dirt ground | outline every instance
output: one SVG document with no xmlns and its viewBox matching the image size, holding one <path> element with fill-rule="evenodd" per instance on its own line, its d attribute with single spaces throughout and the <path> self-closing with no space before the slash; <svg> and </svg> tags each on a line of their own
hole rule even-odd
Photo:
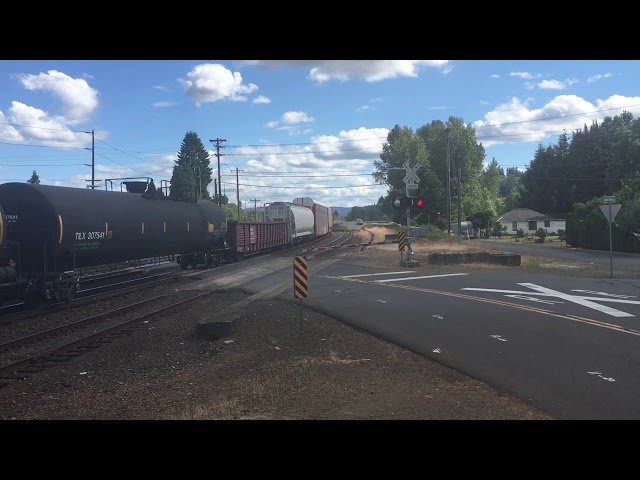
<svg viewBox="0 0 640 480">
<path fill-rule="evenodd" d="M 216 340 L 206 340 L 194 335 L 196 324 L 204 318 L 215 319 L 217 314 L 247 296 L 240 291 L 218 293 L 183 312 L 157 319 L 135 333 L 116 339 L 101 347 L 20 380 L 3 383 L 0 389 L 0 419 L 64 419 L 249 420 L 348 420 L 353 419 L 376 420 L 394 419 L 413 420 L 540 420 L 553 418 L 526 403 L 427 358 L 372 336 L 310 309 L 305 309 L 302 333 L 299 327 L 299 310 L 296 304 L 274 299 L 252 302 L 245 307 L 231 336 Z M 396 244 L 368 247 L 364 253 L 353 249 L 339 254 L 351 263 L 396 268 L 399 260 Z M 438 245 L 425 242 L 414 246 L 418 256 L 434 249 L 438 251 L 468 248 L 464 244 L 452 243 Z M 385 231 L 373 228 L 374 242 Z"/>
</svg>

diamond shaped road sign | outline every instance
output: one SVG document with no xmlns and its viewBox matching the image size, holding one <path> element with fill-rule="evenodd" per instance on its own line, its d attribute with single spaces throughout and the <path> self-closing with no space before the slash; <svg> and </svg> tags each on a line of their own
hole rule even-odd
<svg viewBox="0 0 640 480">
<path fill-rule="evenodd" d="M 621 204 L 608 204 L 604 205 L 599 206 L 601 210 L 605 216 L 608 222 L 611 223 L 615 218 L 621 207 Z"/>
</svg>

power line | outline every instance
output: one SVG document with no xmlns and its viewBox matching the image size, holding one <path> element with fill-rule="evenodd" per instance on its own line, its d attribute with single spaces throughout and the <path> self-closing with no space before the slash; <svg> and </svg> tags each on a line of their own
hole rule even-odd
<svg viewBox="0 0 640 480">
<path fill-rule="evenodd" d="M 115 150 L 123 153 L 131 157 L 144 162 L 157 166 L 161 167 L 165 167 L 165 165 L 162 165 L 151 162 L 143 158 L 132 155 L 125 151 L 111 145 L 105 141 L 103 140 L 97 139 L 101 142 L 107 145 L 111 148 Z"/>
<path fill-rule="evenodd" d="M 245 186 L 259 188 L 284 189 L 302 189 L 300 188 L 309 189 L 328 189 L 351 188 L 363 187 L 382 186 L 386 186 L 382 184 L 370 184 L 356 185 L 334 186 L 328 186 L 316 187 L 304 185 L 298 186 L 290 186 L 292 187 L 284 186 L 269 186 L 246 184 L 240 184 L 241 186 Z M 230 182 L 223 182 L 224 184 L 235 185 L 234 183 Z"/>
<path fill-rule="evenodd" d="M 96 155 L 109 161 L 117 164 L 126 168 L 140 172 L 145 174 L 146 175 L 152 176 L 153 174 L 149 172 L 143 171 L 139 169 L 126 165 L 111 159 L 100 154 L 96 153 Z"/>
<path fill-rule="evenodd" d="M 31 167 L 53 167 L 74 166 L 83 166 L 86 164 L 11 164 L 1 163 L 0 166 L 8 166 Z"/>
</svg>

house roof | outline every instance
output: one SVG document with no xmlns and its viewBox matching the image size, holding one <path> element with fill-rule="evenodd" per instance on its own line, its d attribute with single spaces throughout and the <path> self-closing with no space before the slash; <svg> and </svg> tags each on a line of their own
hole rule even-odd
<svg viewBox="0 0 640 480">
<path fill-rule="evenodd" d="M 517 208 L 505 214 L 496 221 L 503 223 L 514 222 L 534 221 L 551 220 L 565 220 L 562 215 L 550 214 L 542 214 L 527 208 Z"/>
<path fill-rule="evenodd" d="M 540 213 L 527 208 L 517 208 L 508 212 L 499 218 L 497 222 L 512 222 L 527 221 L 535 217 L 544 217 L 544 215 Z"/>
</svg>

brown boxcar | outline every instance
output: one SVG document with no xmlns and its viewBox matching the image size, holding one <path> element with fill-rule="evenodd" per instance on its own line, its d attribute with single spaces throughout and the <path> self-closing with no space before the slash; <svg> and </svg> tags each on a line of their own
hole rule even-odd
<svg viewBox="0 0 640 480">
<path fill-rule="evenodd" d="M 290 222 L 247 222 L 229 221 L 227 228 L 227 242 L 231 250 L 232 259 L 236 261 L 242 259 L 245 255 L 249 255 L 263 252 L 289 245 L 291 241 L 291 227 Z"/>
</svg>

